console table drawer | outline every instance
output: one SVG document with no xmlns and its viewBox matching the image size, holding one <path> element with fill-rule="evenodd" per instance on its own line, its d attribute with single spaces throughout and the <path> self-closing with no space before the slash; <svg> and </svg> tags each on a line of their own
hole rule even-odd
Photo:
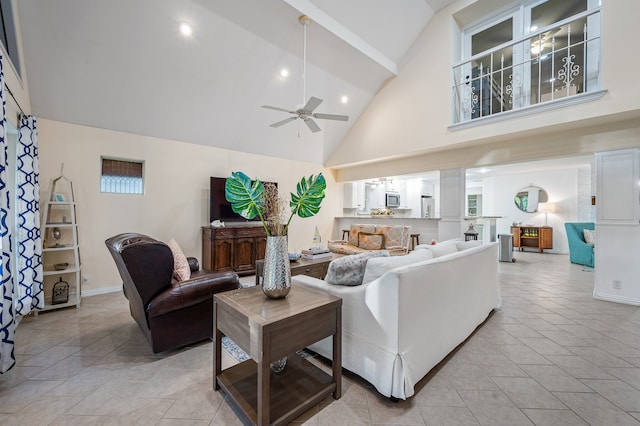
<svg viewBox="0 0 640 426">
<path fill-rule="evenodd" d="M 293 267 L 291 270 L 291 275 L 305 275 L 313 277 L 320 279 L 324 279 L 326 275 L 328 267 L 328 263 L 324 263 L 322 264 L 318 264 L 306 265 L 299 267 Z"/>
</svg>

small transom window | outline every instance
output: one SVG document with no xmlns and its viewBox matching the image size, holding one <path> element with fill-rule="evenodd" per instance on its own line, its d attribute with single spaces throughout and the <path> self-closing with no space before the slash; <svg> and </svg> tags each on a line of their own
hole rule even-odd
<svg viewBox="0 0 640 426">
<path fill-rule="evenodd" d="M 100 191 L 104 193 L 144 194 L 144 183 L 143 179 L 144 163 L 141 161 L 104 158 L 101 158 L 101 186 Z"/>
</svg>

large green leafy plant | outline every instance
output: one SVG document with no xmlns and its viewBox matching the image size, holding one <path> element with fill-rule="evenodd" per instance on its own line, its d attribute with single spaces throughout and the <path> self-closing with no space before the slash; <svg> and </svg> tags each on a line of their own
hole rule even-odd
<svg viewBox="0 0 640 426">
<path fill-rule="evenodd" d="M 238 171 L 232 173 L 226 181 L 225 188 L 225 197 L 231 204 L 233 211 L 248 219 L 253 219 L 258 215 L 268 236 L 278 236 L 287 235 L 289 225 L 294 215 L 304 218 L 314 216 L 320 209 L 320 205 L 325 196 L 326 182 L 321 172 L 316 176 L 312 175 L 307 178 L 303 177 L 296 187 L 296 193 L 290 193 L 289 208 L 290 212 L 287 219 L 286 201 L 278 195 L 276 186 L 265 184 L 258 180 L 253 181 L 243 172 Z"/>
</svg>

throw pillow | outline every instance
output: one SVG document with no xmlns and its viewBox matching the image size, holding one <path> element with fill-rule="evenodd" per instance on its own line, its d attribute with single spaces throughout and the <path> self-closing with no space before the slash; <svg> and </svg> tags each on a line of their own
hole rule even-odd
<svg viewBox="0 0 640 426">
<path fill-rule="evenodd" d="M 375 225 L 359 224 L 355 224 L 350 227 L 348 244 L 352 245 L 357 247 L 358 243 L 358 234 L 361 232 L 374 233 L 375 229 Z"/>
<path fill-rule="evenodd" d="M 405 233 L 405 226 L 384 226 L 379 230 L 378 226 L 376 229 L 376 232 L 385 233 L 385 248 L 389 249 L 393 248 L 397 248 L 406 246 L 404 239 Z M 406 234 L 408 236 L 408 229 Z"/>
<path fill-rule="evenodd" d="M 392 269 L 426 260 L 432 259 L 433 255 L 430 250 L 421 249 L 423 250 L 415 250 L 404 256 L 396 256 L 376 258 L 370 259 L 367 261 L 364 275 L 362 282 L 365 283 L 372 281 L 382 276 L 388 271 Z"/>
<path fill-rule="evenodd" d="M 167 244 L 172 252 L 174 261 L 174 276 L 178 281 L 182 281 L 190 279 L 191 275 L 191 271 L 186 257 L 176 241 L 172 238 Z"/>
<path fill-rule="evenodd" d="M 388 257 L 389 253 L 384 250 L 375 251 L 346 256 L 333 260 L 329 265 L 325 281 L 330 284 L 336 285 L 355 286 L 362 284 L 366 265 L 368 260 L 375 257 Z"/>
<path fill-rule="evenodd" d="M 358 247 L 368 250 L 380 250 L 384 248 L 384 236 L 380 234 L 371 234 L 373 233 L 360 232 L 358 235 Z"/>
<path fill-rule="evenodd" d="M 583 232 L 584 239 L 586 243 L 591 245 L 595 245 L 595 230 L 584 229 Z"/>
<path fill-rule="evenodd" d="M 432 245 L 430 245 L 426 248 L 431 251 L 434 257 L 438 257 L 458 252 L 457 244 L 458 240 L 448 240 Z"/>
</svg>

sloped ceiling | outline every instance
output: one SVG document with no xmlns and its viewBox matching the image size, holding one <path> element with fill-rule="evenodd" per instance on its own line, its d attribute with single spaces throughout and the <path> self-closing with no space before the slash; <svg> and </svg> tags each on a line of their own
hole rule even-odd
<svg viewBox="0 0 640 426">
<path fill-rule="evenodd" d="M 386 0 L 131 0 L 88 1 L 77 0 L 19 0 L 18 9 L 32 112 L 39 117 L 89 126 L 322 164 L 329 156 L 385 81 L 394 77 L 394 68 L 437 10 L 453 2 L 449 0 L 404 0 L 400 3 Z M 350 115 L 349 122 L 317 120 L 323 131 L 314 134 L 297 122 L 273 129 L 270 124 L 288 117 L 287 113 L 259 108 L 265 104 L 291 109 L 303 103 L 302 70 L 303 27 L 297 22 L 301 14 L 309 15 L 314 22 L 308 27 L 306 93 L 324 100 L 315 112 Z M 178 27 L 182 21 L 192 25 L 193 35 L 187 39 L 179 34 Z M 283 67 L 290 71 L 288 79 L 278 76 Z M 350 97 L 347 105 L 339 102 L 342 95 Z"/>
</svg>

